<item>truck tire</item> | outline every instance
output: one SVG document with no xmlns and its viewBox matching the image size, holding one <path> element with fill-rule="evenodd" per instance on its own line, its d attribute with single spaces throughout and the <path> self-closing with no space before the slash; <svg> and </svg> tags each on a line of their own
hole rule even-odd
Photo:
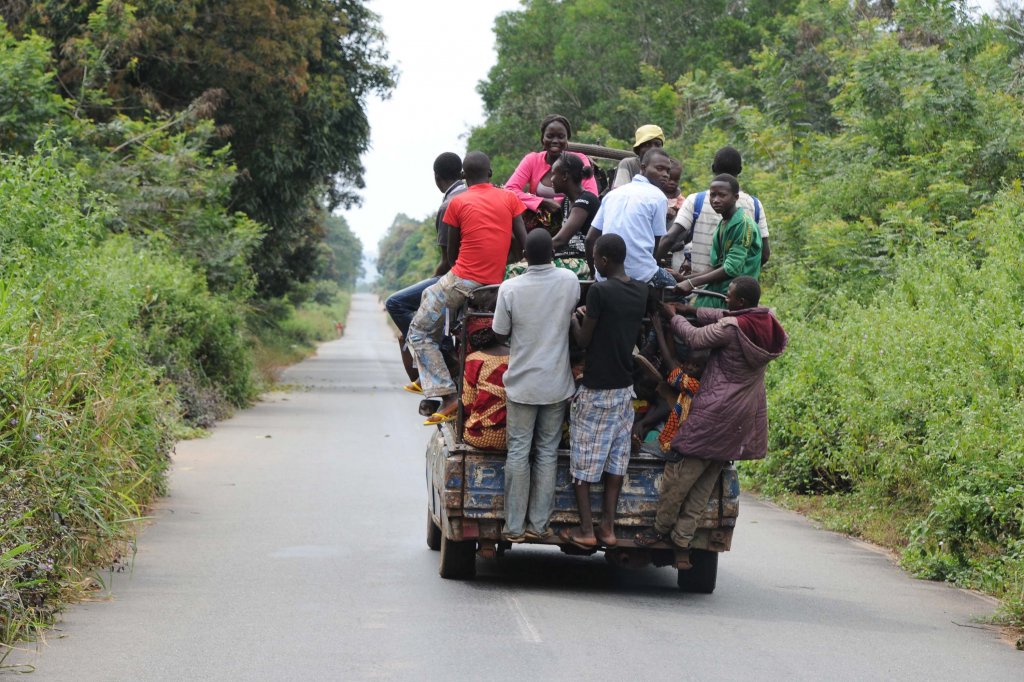
<svg viewBox="0 0 1024 682">
<path fill-rule="evenodd" d="M 441 529 L 434 523 L 430 512 L 428 508 L 427 513 L 427 519 L 426 540 L 428 548 L 434 551 L 438 551 L 441 547 L 442 533 Z"/>
<path fill-rule="evenodd" d="M 714 592 L 716 585 L 719 552 L 693 549 L 690 553 L 692 568 L 688 570 L 678 570 L 677 583 L 680 590 L 689 593 L 710 594 Z"/>
<path fill-rule="evenodd" d="M 459 580 L 475 578 L 476 541 L 452 541 L 442 534 L 440 546 L 440 556 L 439 573 L 442 578 Z"/>
</svg>

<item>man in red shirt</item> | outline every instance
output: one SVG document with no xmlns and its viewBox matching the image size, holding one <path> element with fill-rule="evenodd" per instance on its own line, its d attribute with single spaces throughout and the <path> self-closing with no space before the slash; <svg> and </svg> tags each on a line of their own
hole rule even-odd
<svg viewBox="0 0 1024 682">
<path fill-rule="evenodd" d="M 440 343 L 445 324 L 445 307 L 454 312 L 463 305 L 472 291 L 483 286 L 502 282 L 513 235 L 520 244 L 525 244 L 526 231 L 522 216 L 525 206 L 512 192 L 495 187 L 490 183 L 491 171 L 489 158 L 483 152 L 470 152 L 462 163 L 468 190 L 452 198 L 442 219 L 448 228 L 448 257 L 453 266 L 438 282 L 424 291 L 420 306 L 410 325 L 407 341 L 419 370 L 422 392 L 426 398 L 441 398 L 441 407 L 424 423 L 434 424 L 453 419 L 457 405 L 457 391 L 440 349 Z"/>
</svg>

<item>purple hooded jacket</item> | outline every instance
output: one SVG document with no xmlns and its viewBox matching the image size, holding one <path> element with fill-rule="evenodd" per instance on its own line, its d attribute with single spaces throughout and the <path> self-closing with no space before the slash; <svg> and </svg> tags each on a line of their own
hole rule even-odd
<svg viewBox="0 0 1024 682">
<path fill-rule="evenodd" d="M 789 340 L 780 323 L 768 308 L 760 307 L 734 311 L 705 308 L 697 308 L 697 327 L 678 314 L 671 321 L 672 330 L 692 348 L 712 350 L 687 420 L 680 427 L 671 444 L 673 449 L 687 457 L 725 461 L 764 458 L 767 450 L 767 408 L 764 378 L 767 363 L 783 354 Z"/>
</svg>

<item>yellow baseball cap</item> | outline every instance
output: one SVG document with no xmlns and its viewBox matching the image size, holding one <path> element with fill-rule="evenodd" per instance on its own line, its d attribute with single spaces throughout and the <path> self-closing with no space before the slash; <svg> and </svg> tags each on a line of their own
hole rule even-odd
<svg viewBox="0 0 1024 682">
<path fill-rule="evenodd" d="M 635 133 L 635 141 L 633 145 L 634 148 L 644 143 L 654 139 L 661 139 L 664 143 L 665 139 L 663 131 L 659 126 L 652 124 L 647 124 L 638 128 Z"/>
</svg>

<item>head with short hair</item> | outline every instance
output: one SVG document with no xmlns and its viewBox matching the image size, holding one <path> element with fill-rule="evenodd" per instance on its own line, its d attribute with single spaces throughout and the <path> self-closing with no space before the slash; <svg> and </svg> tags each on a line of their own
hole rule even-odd
<svg viewBox="0 0 1024 682">
<path fill-rule="evenodd" d="M 726 303 L 729 310 L 740 310 L 740 309 L 757 307 L 760 301 L 761 289 L 758 280 L 753 277 L 747 276 L 740 276 L 733 279 L 728 287 Z"/>
<path fill-rule="evenodd" d="M 449 186 L 461 178 L 462 170 L 462 160 L 457 154 L 450 152 L 444 152 L 436 157 L 433 164 L 433 170 L 436 182 L 446 182 Z"/>
<path fill-rule="evenodd" d="M 540 130 L 542 138 L 546 132 L 548 127 L 553 123 L 561 124 L 565 131 L 567 139 L 571 139 L 572 133 L 571 125 L 566 117 L 558 114 L 552 114 L 545 117 L 540 124 Z"/>
<path fill-rule="evenodd" d="M 669 182 L 671 167 L 671 156 L 660 147 L 656 147 L 648 150 L 644 155 L 641 162 L 641 173 L 654 185 L 659 189 L 664 190 L 665 185 Z"/>
<path fill-rule="evenodd" d="M 684 373 L 698 379 L 702 377 L 705 368 L 710 356 L 710 351 L 707 349 L 691 349 L 685 359 L 681 363 L 681 368 Z"/>
<path fill-rule="evenodd" d="M 491 167 L 489 158 L 485 153 L 478 151 L 472 151 L 467 154 L 463 162 L 463 173 L 466 179 L 468 185 L 479 184 L 489 182 L 491 175 Z"/>
<path fill-rule="evenodd" d="M 670 166 L 669 177 L 662 189 L 669 198 L 675 198 L 679 193 L 679 183 L 683 169 L 681 161 L 674 158 L 670 158 Z"/>
<path fill-rule="evenodd" d="M 540 125 L 542 150 L 546 153 L 547 161 L 551 162 L 565 151 L 572 134 L 571 125 L 565 117 L 560 115 L 548 115 Z"/>
<path fill-rule="evenodd" d="M 742 171 L 742 160 L 740 152 L 731 146 L 726 146 L 719 149 L 716 153 L 711 168 L 713 174 L 729 174 L 733 176 L 738 176 Z"/>
<path fill-rule="evenodd" d="M 594 264 L 600 274 L 607 278 L 609 274 L 622 269 L 627 253 L 626 245 L 622 237 L 616 234 L 603 234 L 595 241 L 594 252 Z"/>
<path fill-rule="evenodd" d="M 718 174 L 710 184 L 707 196 L 713 210 L 724 218 L 732 218 L 739 196 L 739 182 L 734 176 L 727 174 Z"/>
<path fill-rule="evenodd" d="M 548 231 L 542 228 L 537 229 L 532 229 L 527 236 L 524 250 L 527 261 L 529 265 L 540 265 L 550 263 L 553 257 L 552 237 Z"/>
</svg>

